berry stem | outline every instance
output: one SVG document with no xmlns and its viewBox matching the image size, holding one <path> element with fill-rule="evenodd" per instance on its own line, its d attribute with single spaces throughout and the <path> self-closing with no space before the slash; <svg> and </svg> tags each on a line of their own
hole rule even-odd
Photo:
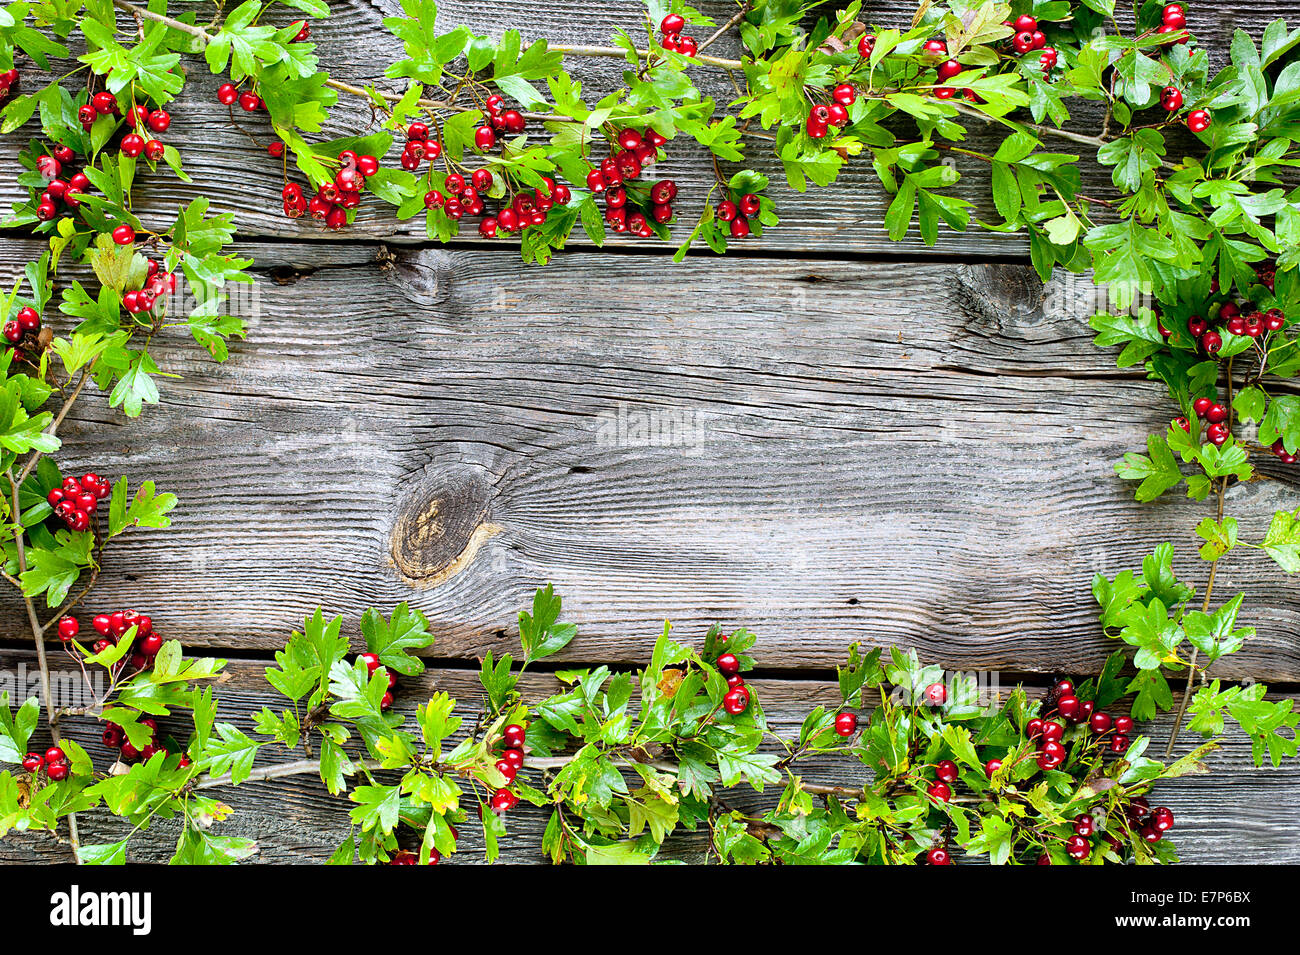
<svg viewBox="0 0 1300 955">
<path fill-rule="evenodd" d="M 751 3 L 745 2 L 735 14 L 712 34 L 697 46 L 697 55 L 711 45 L 742 20 L 751 9 Z"/>
</svg>

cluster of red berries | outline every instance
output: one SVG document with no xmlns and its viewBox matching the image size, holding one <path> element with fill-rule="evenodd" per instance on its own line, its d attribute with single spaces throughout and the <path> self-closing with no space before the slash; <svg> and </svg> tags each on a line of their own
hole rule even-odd
<svg viewBox="0 0 1300 955">
<path fill-rule="evenodd" d="M 234 84 L 226 83 L 218 87 L 217 98 L 222 105 L 231 106 L 237 102 L 245 112 L 253 112 L 265 109 L 265 103 L 257 93 L 251 89 L 240 91 Z"/>
<path fill-rule="evenodd" d="M 1062 719 L 1075 724 L 1086 724 L 1091 731 L 1099 736 L 1112 733 L 1109 745 L 1111 752 L 1120 755 L 1127 752 L 1130 742 L 1128 734 L 1132 731 L 1133 722 L 1130 716 L 1111 717 L 1106 711 L 1096 710 L 1093 701 L 1078 698 L 1071 680 L 1060 680 L 1049 695 L 1048 713 L 1055 711 Z M 1065 752 L 1061 742 L 1065 727 L 1058 721 L 1049 719 L 1033 718 L 1025 725 L 1029 738 L 1039 740 L 1038 766 L 1044 770 L 1056 768 L 1064 761 Z"/>
<path fill-rule="evenodd" d="M 99 614 L 92 618 L 92 627 L 98 636 L 92 647 L 93 652 L 98 654 L 116 644 L 132 627 L 136 628 L 135 644 L 128 660 L 132 670 L 140 671 L 149 668 L 163 645 L 163 638 L 153 630 L 151 617 L 129 609 L 108 614 Z M 73 636 L 80 629 L 75 618 L 64 617 L 64 620 L 72 620 Z M 63 620 L 60 624 L 60 637 L 63 637 Z"/>
<path fill-rule="evenodd" d="M 733 238 L 743 238 L 750 235 L 749 218 L 757 215 L 761 206 L 758 195 L 747 193 L 740 196 L 738 200 L 727 199 L 719 202 L 716 208 L 716 215 L 719 220 L 729 223 L 730 233 Z"/>
<path fill-rule="evenodd" d="M 1186 18 L 1183 6 L 1177 3 L 1173 3 L 1165 6 L 1162 11 L 1162 22 L 1155 32 L 1162 35 L 1175 33 L 1180 34 L 1172 40 L 1178 44 L 1186 44 L 1190 37 L 1186 30 Z"/>
<path fill-rule="evenodd" d="M 488 122 L 475 130 L 475 148 L 484 153 L 496 146 L 498 132 L 521 133 L 527 128 L 525 118 L 517 109 L 507 109 L 504 97 L 498 94 L 494 94 L 487 97 L 484 103 L 488 116 Z"/>
<path fill-rule="evenodd" d="M 70 772 L 70 764 L 63 750 L 58 746 L 52 746 L 44 754 L 33 752 L 27 753 L 21 764 L 24 770 L 29 773 L 35 773 L 44 768 L 47 776 L 51 781 L 60 781 L 66 779 Z"/>
<path fill-rule="evenodd" d="M 423 122 L 414 122 L 408 126 L 406 143 L 399 163 L 403 169 L 409 171 L 417 170 L 422 160 L 427 159 L 431 162 L 441 156 L 442 148 L 438 141 L 429 139 L 430 128 Z"/>
<path fill-rule="evenodd" d="M 13 348 L 13 361 L 25 361 L 29 352 L 40 346 L 37 337 L 42 327 L 42 321 L 38 312 L 30 307 L 22 307 L 18 312 L 15 318 L 6 322 L 3 329 L 4 342 Z"/>
<path fill-rule="evenodd" d="M 334 179 L 320 185 L 315 195 L 308 200 L 301 185 L 287 182 L 282 191 L 283 211 L 287 217 L 297 219 L 308 213 L 313 219 L 321 221 L 332 230 L 342 229 L 347 224 L 347 211 L 359 207 L 367 177 L 375 175 L 380 169 L 379 159 L 371 155 L 358 155 L 355 151 L 348 149 L 338 153 L 339 168 Z"/>
<path fill-rule="evenodd" d="M 1047 39 L 1035 17 L 1023 13 L 1013 22 L 1003 24 L 1012 27 L 1015 31 L 1011 41 L 1014 50 L 1019 56 L 1035 51 L 1040 51 L 1039 61 L 1042 72 L 1047 73 L 1057 65 L 1059 53 L 1052 47 L 1047 46 Z"/>
<path fill-rule="evenodd" d="M 742 715 L 748 708 L 750 703 L 750 694 L 743 678 L 739 674 L 741 662 L 734 654 L 725 651 L 716 658 L 715 665 L 726 680 L 728 691 L 724 696 L 722 706 L 727 713 L 734 716 Z M 725 642 L 727 638 L 722 636 L 721 641 Z"/>
<path fill-rule="evenodd" d="M 74 150 L 62 144 L 56 144 L 48 155 L 37 157 L 37 169 L 47 184 L 38 201 L 36 212 L 37 218 L 42 221 L 49 221 L 57 217 L 60 203 L 71 211 L 81 206 L 79 197 L 89 191 L 91 184 L 87 176 L 79 170 L 66 178 L 61 178 L 67 171 L 67 167 L 78 158 Z"/>
<path fill-rule="evenodd" d="M 1274 308 L 1261 312 L 1248 305 L 1244 308 L 1233 301 L 1227 301 L 1220 306 L 1217 315 L 1218 327 L 1211 326 L 1210 322 L 1200 315 L 1192 315 L 1187 322 L 1187 331 L 1200 345 L 1207 355 L 1214 356 L 1221 350 L 1223 343 L 1220 327 L 1233 335 L 1242 335 L 1257 339 L 1269 332 L 1282 330 L 1286 323 L 1285 313 L 1280 309 Z M 1161 325 L 1160 331 L 1166 338 L 1170 332 Z"/>
<path fill-rule="evenodd" d="M 0 104 L 5 103 L 9 96 L 17 91 L 19 87 L 19 73 L 15 68 L 0 72 Z"/>
<path fill-rule="evenodd" d="M 54 515 L 64 522 L 69 529 L 75 531 L 85 531 L 90 527 L 91 517 L 96 512 L 97 502 L 111 495 L 112 487 L 109 481 L 92 472 L 86 474 L 80 479 L 70 476 L 64 478 L 61 486 L 53 489 L 47 494 L 47 500 L 54 511 Z"/>
<path fill-rule="evenodd" d="M 157 260 L 149 259 L 147 263 L 147 274 L 144 286 L 140 289 L 125 291 L 122 297 L 122 304 L 128 313 L 135 315 L 152 312 L 159 300 L 175 292 L 177 285 L 176 273 L 168 272 L 161 272 Z"/>
<path fill-rule="evenodd" d="M 154 719 L 147 717 L 139 720 L 138 724 L 148 728 L 151 732 L 150 741 L 142 748 L 138 748 L 130 742 L 125 731 L 120 725 L 109 722 L 102 733 L 102 742 L 107 748 L 119 751 L 120 760 L 125 763 L 131 763 L 139 761 L 147 761 L 159 752 L 169 756 L 169 752 L 160 740 L 158 726 Z M 182 753 L 178 768 L 186 768 L 192 763 L 187 755 Z"/>
<path fill-rule="evenodd" d="M 686 27 L 686 21 L 682 16 L 670 13 L 663 17 L 660 24 L 660 44 L 664 49 L 687 56 L 694 56 L 698 50 L 698 44 L 692 36 L 682 34 L 682 30 Z"/>
<path fill-rule="evenodd" d="M 489 805 L 494 813 L 503 814 L 516 806 L 520 798 L 508 786 L 512 783 L 525 761 L 524 747 L 526 735 L 525 728 L 518 724 L 508 724 L 502 729 L 502 755 L 495 764 L 495 768 L 506 778 L 507 786 L 496 790 L 490 800 Z"/>
<path fill-rule="evenodd" d="M 385 669 L 388 681 L 388 688 L 381 701 L 381 709 L 386 710 L 392 706 L 394 699 L 394 692 L 397 686 L 397 675 L 392 669 Z M 373 675 L 382 665 L 378 655 L 368 652 L 359 655 L 359 659 L 365 664 L 369 675 Z"/>
<path fill-rule="evenodd" d="M 1160 841 L 1164 834 L 1174 827 L 1174 814 L 1168 807 L 1160 806 L 1152 810 L 1144 797 L 1139 796 L 1133 799 L 1126 808 L 1126 821 L 1131 829 L 1135 829 L 1144 840 L 1151 843 Z"/>
<path fill-rule="evenodd" d="M 839 129 L 849 122 L 848 108 L 857 100 L 857 89 L 850 83 L 842 83 L 833 88 L 830 102 L 814 104 L 810 109 L 805 125 L 806 131 L 810 138 L 818 139 L 826 137 L 832 128 Z"/>
<path fill-rule="evenodd" d="M 1229 417 L 1231 412 L 1227 406 L 1210 398 L 1202 396 L 1193 400 L 1193 410 L 1197 417 L 1206 422 L 1205 437 L 1217 446 L 1224 444 L 1230 435 Z M 1190 433 L 1190 424 L 1184 416 L 1175 420 L 1179 426 Z"/>
<path fill-rule="evenodd" d="M 613 141 L 619 148 L 602 161 L 599 166 L 588 171 L 586 181 L 593 193 L 600 193 L 607 189 L 623 185 L 627 181 L 638 179 L 646 167 L 655 164 L 660 157 L 660 149 L 668 140 L 652 128 L 647 128 L 644 132 L 628 128 L 619 131 Z"/>
<path fill-rule="evenodd" d="M 152 162 L 158 162 L 163 158 L 165 150 L 164 144 L 152 134 L 162 134 L 169 128 L 171 120 L 170 114 L 161 108 L 151 110 L 142 105 L 136 105 L 127 113 L 126 122 L 137 131 L 125 134 L 120 141 L 119 148 L 124 155 L 134 158 L 143 154 Z"/>
</svg>

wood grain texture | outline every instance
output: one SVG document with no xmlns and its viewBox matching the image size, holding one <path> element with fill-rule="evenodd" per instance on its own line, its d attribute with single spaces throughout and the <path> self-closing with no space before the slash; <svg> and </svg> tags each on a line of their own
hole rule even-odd
<svg viewBox="0 0 1300 955">
<path fill-rule="evenodd" d="M 1172 780 L 1156 789 L 1156 803 L 1170 806 L 1177 820 L 1174 833 L 1182 860 L 1191 863 L 1300 863 L 1300 769 L 1294 761 L 1277 770 L 1254 768 L 1248 741 L 1235 733 L 1210 758 L 1211 774 Z M 317 778 L 303 776 L 215 790 L 236 812 L 215 831 L 255 839 L 261 848 L 254 861 L 265 863 L 322 862 L 349 834 L 348 801 L 328 795 Z M 818 703 L 837 704 L 839 695 L 832 683 L 801 680 L 752 680 L 774 732 L 794 734 L 809 709 Z M 228 681 L 219 688 L 222 717 L 252 732 L 252 715 L 264 705 L 277 705 L 262 676 L 262 664 L 232 660 Z M 410 718 L 415 705 L 434 691 L 446 691 L 461 702 L 461 711 L 472 712 L 482 694 L 474 673 L 463 670 L 436 670 L 403 681 L 396 706 Z M 502 843 L 502 863 L 539 864 L 546 861 L 539 848 L 547 817 L 543 811 L 522 804 L 507 818 L 511 835 Z M 13 835 L 0 842 L 0 864 L 65 861 L 67 850 L 47 834 Z M 836 785 L 862 785 L 863 766 L 851 759 L 823 757 L 802 764 L 805 779 Z M 177 831 L 173 825 L 161 825 L 132 840 L 131 859 L 138 862 L 164 862 L 173 852 Z M 703 862 L 707 836 L 682 832 L 668 840 L 663 857 Z M 126 835 L 112 820 L 94 813 L 80 815 L 81 836 L 86 842 L 113 841 Z M 481 839 L 473 822 L 462 827 L 462 851 L 455 855 L 455 863 L 484 863 Z M 70 723 L 71 735 L 83 741 L 98 764 L 104 764 L 108 754 L 97 741 L 98 732 L 88 719 Z M 541 698 L 559 688 L 553 678 L 527 675 L 521 687 L 527 698 Z M 758 810 L 770 806 L 775 791 L 763 795 L 734 791 L 735 809 Z M 30 664 L 33 655 L 0 651 L 0 666 L 9 669 L 24 661 Z M 1169 726 L 1164 720 L 1146 729 L 1155 740 L 1165 739 Z M 175 731 L 184 733 L 184 723 L 178 718 Z M 265 762 L 293 759 L 272 755 Z M 1193 745 L 1190 737 L 1180 752 Z"/>
<path fill-rule="evenodd" d="M 354 624 L 363 608 L 410 600 L 428 614 L 438 633 L 437 657 L 469 659 L 514 640 L 516 615 L 537 585 L 553 580 L 582 633 L 561 660 L 641 662 L 665 616 L 691 634 L 715 622 L 754 627 L 771 649 L 765 666 L 831 668 L 851 641 L 912 646 L 943 665 L 1023 671 L 1093 671 L 1114 645 L 1099 633 L 1089 582 L 1096 571 L 1114 576 L 1166 538 L 1179 545 L 1179 570 L 1201 581 L 1191 530 L 1209 506 L 1175 499 L 1139 506 L 1110 467 L 1162 422 L 1168 404 L 1159 386 L 1115 369 L 1068 306 L 1068 288 L 1043 291 L 1023 267 L 826 264 L 800 261 L 693 262 L 677 268 L 653 257 L 567 255 L 545 271 L 509 264 L 493 253 L 317 246 L 267 248 L 259 257 L 274 279 L 263 280 L 252 338 L 219 367 L 194 347 L 160 350 L 164 367 L 185 377 L 167 383 L 163 405 L 128 423 L 93 396 L 79 404 L 64 429 L 66 467 L 149 475 L 182 497 L 172 532 L 134 534 L 112 552 L 94 606 L 148 603 L 164 631 L 191 645 L 271 650 L 319 602 Z M 1300 670 L 1295 634 L 1300 594 L 1264 557 L 1243 552 L 1224 563 L 1219 593 L 1247 592 L 1248 621 L 1261 631 L 1246 651 L 1220 664 L 1224 675 L 1295 681 Z M 1246 539 L 1259 539 L 1274 508 L 1298 506 L 1294 475 L 1264 465 L 1273 479 L 1233 488 L 1230 503 Z M 0 258 L 0 280 L 9 281 L 30 249 L 15 242 Z"/>
</svg>

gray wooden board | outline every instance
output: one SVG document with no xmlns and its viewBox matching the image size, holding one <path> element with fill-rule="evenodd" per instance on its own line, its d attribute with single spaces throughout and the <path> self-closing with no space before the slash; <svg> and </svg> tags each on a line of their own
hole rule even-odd
<svg viewBox="0 0 1300 955">
<path fill-rule="evenodd" d="M 77 405 L 64 429 L 66 466 L 152 477 L 183 499 L 169 533 L 136 532 L 111 549 L 94 607 L 146 602 L 166 631 L 192 645 L 272 649 L 318 602 L 354 622 L 364 607 L 413 600 L 439 632 L 437 656 L 469 658 L 512 641 L 515 615 L 538 584 L 553 580 L 582 631 L 562 660 L 641 661 L 666 616 L 691 632 L 714 622 L 757 629 L 772 668 L 833 667 L 850 641 L 909 644 L 944 665 L 1036 671 L 1093 670 L 1114 646 L 1099 632 L 1089 583 L 1095 571 L 1115 575 L 1165 538 L 1178 542 L 1180 571 L 1202 580 L 1192 529 L 1210 506 L 1176 499 L 1140 506 L 1110 467 L 1170 413 L 1160 386 L 1117 371 L 1058 289 L 1045 296 L 1024 267 L 842 264 L 801 261 L 692 262 L 676 268 L 656 257 L 567 254 L 546 270 L 518 266 L 497 254 L 309 245 L 256 250 L 277 280 L 259 281 L 259 319 L 225 366 L 182 344 L 158 349 L 164 368 L 184 376 L 164 383 L 163 404 L 130 423 L 93 393 Z M 1294 634 L 1300 596 L 1261 553 L 1240 552 L 1224 563 L 1220 594 L 1247 591 L 1246 617 L 1261 633 L 1223 674 L 1295 681 L 1300 665 Z M 1273 508 L 1298 505 L 1294 475 L 1265 461 L 1268 479 L 1233 489 L 1229 503 L 1247 539 L 1258 539 Z M 0 260 L 0 280 L 9 281 L 35 246 L 10 242 Z"/>
<path fill-rule="evenodd" d="M 1300 863 L 1300 769 L 1293 761 L 1276 770 L 1254 768 L 1247 739 L 1233 732 L 1221 749 L 1208 757 L 1211 773 L 1166 782 L 1157 789 L 1153 804 L 1169 805 L 1178 820 L 1174 831 L 1182 860 L 1193 863 Z M 347 799 L 328 795 L 317 777 L 299 776 L 212 791 L 236 810 L 214 832 L 256 839 L 261 849 L 255 861 L 284 863 L 324 860 L 348 835 Z M 807 711 L 819 702 L 835 706 L 839 698 L 833 683 L 799 680 L 752 680 L 774 732 L 794 735 Z M 262 678 L 262 664 L 237 659 L 229 665 L 230 680 L 218 688 L 222 715 L 251 733 L 253 715 L 264 705 L 279 705 Z M 472 713 L 482 694 L 474 673 L 463 670 L 435 670 L 402 682 L 397 705 L 409 718 L 416 704 L 435 691 L 446 691 L 460 702 L 459 712 Z M 508 816 L 509 837 L 501 842 L 503 863 L 544 863 L 539 846 L 547 816 L 543 811 L 522 804 Z M 0 840 L 0 863 L 65 861 L 67 850 L 46 833 L 28 833 Z M 823 757 L 799 763 L 806 780 L 835 785 L 863 785 L 863 766 L 849 758 Z M 165 861 L 174 849 L 176 827 L 166 823 L 132 839 L 131 861 Z M 101 813 L 86 813 L 79 817 L 83 841 L 90 842 L 120 840 L 127 832 Z M 665 846 L 665 857 L 702 862 L 708 836 L 698 832 L 674 835 Z M 97 742 L 98 728 L 87 719 L 70 721 L 69 730 L 102 766 L 107 764 L 107 751 Z M 485 861 L 475 822 L 461 826 L 463 850 L 454 856 L 457 863 Z M 734 790 L 727 798 L 734 809 L 751 810 L 771 805 L 775 789 L 762 795 Z M 559 684 L 547 676 L 526 676 L 520 689 L 535 700 L 555 691 Z M 0 665 L 7 670 L 34 658 L 28 653 L 0 652 Z M 1163 720 L 1147 729 L 1154 743 L 1167 737 L 1168 721 Z M 259 761 L 268 764 L 300 757 L 279 751 Z M 184 717 L 161 725 L 184 736 Z M 1177 752 L 1186 752 L 1197 740 L 1185 736 Z"/>
<path fill-rule="evenodd" d="M 264 146 L 271 132 L 267 119 L 233 111 L 242 128 L 232 125 L 231 114 L 214 100 L 220 78 L 211 76 L 202 61 L 194 60 L 184 94 L 171 108 L 174 119 L 165 139 L 179 146 L 193 184 L 180 183 L 170 171 L 140 175 L 136 211 L 150 224 L 172 217 L 177 204 L 201 195 L 211 197 L 214 209 L 234 212 L 241 232 L 294 239 L 324 237 L 340 241 L 380 238 L 409 242 L 425 239 L 423 218 L 400 224 L 376 199 L 364 202 L 356 223 L 342 234 L 330 234 L 319 221 L 285 219 L 280 211 L 281 165 L 250 140 L 250 135 Z M 750 166 L 770 176 L 782 224 L 760 239 L 737 244 L 747 253 L 763 251 L 906 254 L 973 257 L 1023 255 L 1027 249 L 1021 237 L 984 232 L 974 225 L 967 233 L 944 232 L 939 246 L 929 250 L 913 230 L 902 243 L 890 242 L 882 224 L 888 200 L 865 159 L 854 160 L 834 186 L 799 194 L 790 190 L 767 141 L 749 139 Z M 460 22 L 490 36 L 515 27 L 528 39 L 546 37 L 572 45 L 606 44 L 614 28 L 623 28 L 644 43 L 642 5 L 631 0 L 603 3 L 585 1 L 530 6 L 524 19 L 514 4 L 440 3 L 439 23 L 449 30 Z M 381 89 L 397 88 L 381 77 L 387 65 L 402 56 L 400 42 L 382 29 L 381 18 L 400 13 L 398 1 L 333 3 L 334 16 L 312 30 L 322 64 L 334 77 L 355 84 L 376 83 Z M 698 216 L 714 171 L 700 148 L 684 143 L 654 169 L 654 176 L 675 178 L 681 187 L 675 236 L 684 239 Z M 1242 5 L 1198 5 L 1192 24 L 1208 47 L 1226 51 L 1230 29 L 1241 24 L 1258 36 L 1267 20 L 1282 13 L 1284 4 L 1273 3 Z M 957 167 L 965 177 L 954 192 L 976 203 L 977 219 L 1000 222 L 991 205 L 986 166 L 979 160 L 957 155 Z M 591 92 L 614 89 L 623 64 L 613 59 L 570 58 L 572 74 Z M 353 135 L 370 123 L 370 109 L 357 97 L 343 96 L 323 136 Z M 866 19 L 884 26 L 906 27 L 915 6 L 902 0 L 866 5 Z M 736 95 L 725 71 L 695 70 L 700 88 L 724 108 Z M 993 152 L 1006 131 L 971 120 L 967 148 Z M 1109 175 L 1094 162 L 1083 162 L 1085 193 L 1110 196 Z M 0 164 L 12 165 L 20 144 L 38 133 L 35 123 L 0 141 Z M 1071 128 L 1087 133 L 1100 127 L 1099 114 L 1081 101 Z M 0 214 L 20 196 L 10 176 L 0 181 Z M 722 22 L 735 7 L 711 0 L 699 7 Z M 709 52 L 721 56 L 738 56 L 737 41 L 721 39 Z M 652 249 L 656 243 L 613 236 L 613 244 Z M 1064 140 L 1052 140 L 1054 150 L 1071 152 L 1088 149 Z M 476 229 L 470 226 L 463 241 L 477 240 Z M 579 228 L 574 244 L 589 244 Z M 297 14 L 284 11 L 285 22 Z"/>
</svg>

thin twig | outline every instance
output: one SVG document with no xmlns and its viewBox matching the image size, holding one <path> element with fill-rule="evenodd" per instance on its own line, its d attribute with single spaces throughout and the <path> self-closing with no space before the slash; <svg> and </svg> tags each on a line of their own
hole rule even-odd
<svg viewBox="0 0 1300 955">
<path fill-rule="evenodd" d="M 734 15 L 711 35 L 697 46 L 697 53 L 702 52 L 720 38 L 734 26 L 742 20 L 751 9 L 751 5 L 747 2 L 742 5 L 735 15 Z"/>
</svg>

